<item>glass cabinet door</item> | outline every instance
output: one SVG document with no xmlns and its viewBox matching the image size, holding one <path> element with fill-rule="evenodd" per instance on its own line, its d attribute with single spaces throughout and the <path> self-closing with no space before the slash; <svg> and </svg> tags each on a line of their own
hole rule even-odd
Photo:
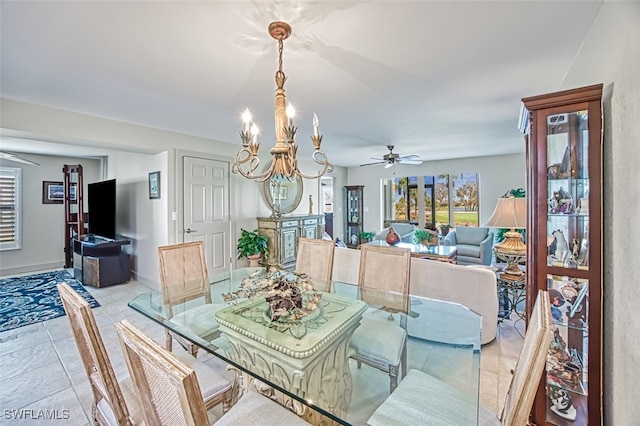
<svg viewBox="0 0 640 426">
<path fill-rule="evenodd" d="M 346 205 L 345 214 L 346 233 L 345 231 L 346 244 L 350 247 L 357 247 L 359 242 L 359 235 L 363 228 L 362 226 L 363 220 L 362 216 L 363 212 L 363 203 L 362 199 L 363 193 L 363 186 L 346 186 L 345 189 L 346 198 L 345 207 Z"/>
</svg>

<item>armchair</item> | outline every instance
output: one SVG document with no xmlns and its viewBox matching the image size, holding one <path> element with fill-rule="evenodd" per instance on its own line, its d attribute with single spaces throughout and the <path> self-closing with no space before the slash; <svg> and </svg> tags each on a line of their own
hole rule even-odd
<svg viewBox="0 0 640 426">
<path fill-rule="evenodd" d="M 463 265 L 474 264 L 487 265 L 491 265 L 494 234 L 485 227 L 464 227 L 460 226 L 449 232 L 444 240 L 444 246 L 457 246 L 457 263 Z"/>
</svg>

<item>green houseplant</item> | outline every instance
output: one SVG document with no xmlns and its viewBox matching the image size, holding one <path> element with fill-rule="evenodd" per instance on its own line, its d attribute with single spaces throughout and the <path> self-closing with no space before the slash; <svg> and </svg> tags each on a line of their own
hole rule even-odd
<svg viewBox="0 0 640 426">
<path fill-rule="evenodd" d="M 416 229 L 413 234 L 413 240 L 414 244 L 434 245 L 437 241 L 437 235 L 434 235 L 434 231 L 432 231 L 425 229 Z"/>
<path fill-rule="evenodd" d="M 374 232 L 360 231 L 359 235 L 360 241 L 361 245 L 362 244 L 372 241 L 373 237 L 374 239 L 375 234 Z"/>
<path fill-rule="evenodd" d="M 259 230 L 255 229 L 252 231 L 248 231 L 244 229 L 241 229 L 241 235 L 237 242 L 238 259 L 245 257 L 250 261 L 250 266 L 259 266 L 259 261 L 263 255 L 267 256 L 269 252 L 268 249 L 268 239 L 266 236 L 259 234 Z"/>
</svg>

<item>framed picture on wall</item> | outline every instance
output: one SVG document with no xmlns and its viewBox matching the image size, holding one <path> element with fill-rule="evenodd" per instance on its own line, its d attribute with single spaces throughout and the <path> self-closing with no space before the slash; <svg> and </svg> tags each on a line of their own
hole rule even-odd
<svg viewBox="0 0 640 426">
<path fill-rule="evenodd" d="M 43 181 L 42 200 L 42 204 L 63 204 L 64 200 L 64 186 L 63 182 L 57 181 Z M 70 187 L 70 201 L 72 204 L 77 202 L 77 185 L 73 182 Z"/>
<path fill-rule="evenodd" d="M 42 198 L 42 204 L 62 204 L 64 201 L 64 187 L 63 182 L 59 181 L 43 181 Z"/>
<path fill-rule="evenodd" d="M 160 175 L 160 171 L 149 172 L 149 199 L 160 199 L 161 197 Z"/>
</svg>

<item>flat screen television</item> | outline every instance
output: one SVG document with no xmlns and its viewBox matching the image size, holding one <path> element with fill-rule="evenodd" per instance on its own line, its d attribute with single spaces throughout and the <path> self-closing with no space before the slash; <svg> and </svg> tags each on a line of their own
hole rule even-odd
<svg viewBox="0 0 640 426">
<path fill-rule="evenodd" d="M 116 230 L 116 180 L 112 179 L 88 184 L 88 229 L 89 234 L 115 240 Z"/>
</svg>

